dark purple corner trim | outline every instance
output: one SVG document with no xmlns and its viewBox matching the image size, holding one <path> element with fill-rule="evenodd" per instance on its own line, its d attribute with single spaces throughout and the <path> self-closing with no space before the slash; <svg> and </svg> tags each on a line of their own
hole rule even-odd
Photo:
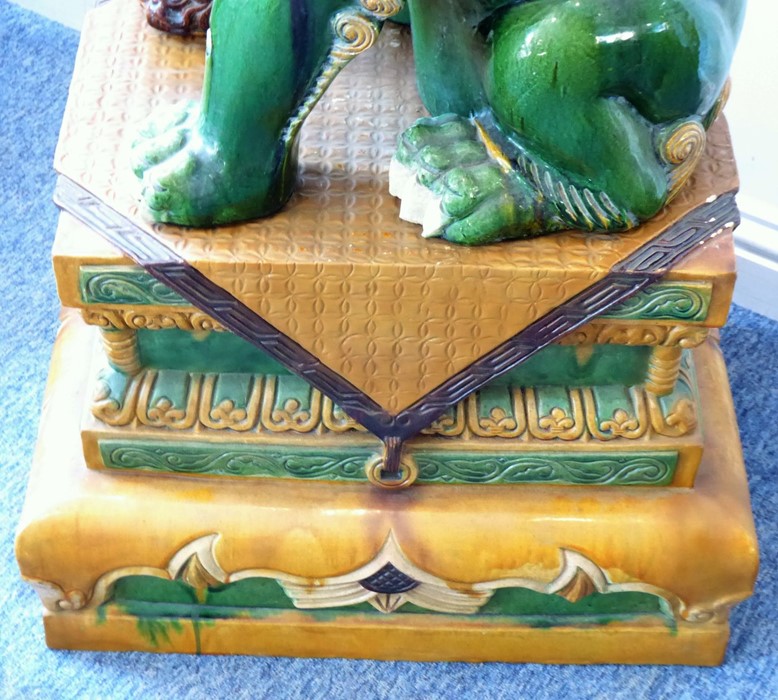
<svg viewBox="0 0 778 700">
<path fill-rule="evenodd" d="M 698 207 L 614 267 L 608 275 L 547 314 L 489 353 L 479 359 L 398 414 L 390 414 L 369 397 L 189 264 L 159 240 L 68 179 L 60 176 L 55 193 L 57 205 L 107 239 L 156 278 L 176 291 L 194 306 L 216 319 L 229 330 L 261 349 L 337 403 L 345 412 L 386 443 L 388 472 L 399 471 L 399 455 L 403 442 L 420 432 L 452 406 L 497 377 L 513 369 L 543 348 L 617 305 L 658 279 L 679 260 L 727 225 L 740 222 L 734 192 L 726 193 Z"/>
<path fill-rule="evenodd" d="M 136 226 L 132 222 L 68 179 L 60 176 L 53 199 L 57 205 L 104 237 L 146 270 L 151 275 L 177 292 L 194 306 L 216 319 L 229 330 L 256 346 L 338 403 L 342 409 L 381 439 L 391 430 L 392 417 L 375 402 L 261 317 L 228 292 L 217 285 L 151 234 Z"/>
<path fill-rule="evenodd" d="M 612 268 L 609 274 L 550 312 L 430 392 L 395 417 L 396 425 L 404 431 L 399 434 L 406 439 L 424 429 L 450 406 L 462 400 L 494 379 L 510 371 L 545 347 L 611 309 L 663 276 L 677 262 L 729 224 L 736 226 L 740 220 L 734 192 L 728 192 L 698 207 Z"/>
</svg>

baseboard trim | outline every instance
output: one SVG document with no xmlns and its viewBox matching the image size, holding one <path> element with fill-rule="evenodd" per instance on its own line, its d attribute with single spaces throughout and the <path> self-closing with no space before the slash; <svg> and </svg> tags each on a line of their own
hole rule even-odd
<svg viewBox="0 0 778 700">
<path fill-rule="evenodd" d="M 737 259 L 738 281 L 735 289 L 733 301 L 737 304 L 778 321 L 778 215 L 772 206 L 767 206 L 756 200 L 741 196 L 739 199 L 742 217 L 742 223 L 735 233 L 735 250 Z"/>
</svg>

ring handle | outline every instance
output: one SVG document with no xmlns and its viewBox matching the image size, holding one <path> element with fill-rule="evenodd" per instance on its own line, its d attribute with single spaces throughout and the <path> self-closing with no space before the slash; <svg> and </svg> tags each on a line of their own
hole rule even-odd
<svg viewBox="0 0 778 700">
<path fill-rule="evenodd" d="M 419 473 L 418 467 L 414 459 L 408 456 L 403 456 L 400 465 L 399 473 L 393 474 L 385 472 L 384 467 L 384 460 L 382 456 L 376 455 L 366 463 L 365 470 L 368 481 L 375 486 L 387 489 L 394 490 L 407 488 L 414 484 L 418 477 Z"/>
</svg>

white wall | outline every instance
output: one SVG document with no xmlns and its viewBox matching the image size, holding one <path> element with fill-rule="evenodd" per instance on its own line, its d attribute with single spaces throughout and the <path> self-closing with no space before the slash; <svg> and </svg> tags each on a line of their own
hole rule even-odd
<svg viewBox="0 0 778 700">
<path fill-rule="evenodd" d="M 741 193 L 738 199 L 744 220 L 736 235 L 739 279 L 735 294 L 735 302 L 778 320 L 778 45 L 773 35 L 778 22 L 778 5 L 772 0 L 750 0 L 743 35 L 732 69 L 733 93 L 726 111 L 730 124 L 741 177 Z"/>
<path fill-rule="evenodd" d="M 735 295 L 736 302 L 778 320 L 778 125 L 778 43 L 774 36 L 778 21 L 778 3 L 773 0 L 750 0 L 744 31 L 732 70 L 733 92 L 726 113 L 729 119 L 740 170 L 742 187 L 739 201 L 744 221 L 736 234 L 738 259 L 739 280 Z M 80 28 L 84 13 L 96 0 L 13 0 L 18 4 L 36 11 L 71 27 Z"/>
<path fill-rule="evenodd" d="M 742 178 L 743 194 L 767 207 L 778 207 L 777 179 L 778 175 L 778 69 L 778 43 L 775 39 L 775 31 L 778 24 L 778 5 L 772 0 L 750 0 L 744 31 L 732 68 L 733 88 L 732 97 L 726 112 L 731 125 Z"/>
<path fill-rule="evenodd" d="M 95 0 L 12 0 L 14 3 L 37 12 L 60 23 L 75 29 L 80 29 L 83 20 L 83 16 L 85 12 L 96 4 Z"/>
</svg>

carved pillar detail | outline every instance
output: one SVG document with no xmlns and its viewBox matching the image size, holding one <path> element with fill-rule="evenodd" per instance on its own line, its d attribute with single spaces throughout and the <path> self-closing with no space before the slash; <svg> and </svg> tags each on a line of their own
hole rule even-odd
<svg viewBox="0 0 778 700">
<path fill-rule="evenodd" d="M 650 358 L 645 389 L 658 396 L 668 395 L 672 392 L 680 372 L 683 349 L 679 344 L 674 346 L 657 346 L 653 348 Z"/>
<path fill-rule="evenodd" d="M 137 374 L 142 369 L 142 365 L 137 340 L 136 331 L 128 329 L 101 329 L 101 333 L 105 352 L 111 364 L 118 370 L 130 376 Z"/>
</svg>

